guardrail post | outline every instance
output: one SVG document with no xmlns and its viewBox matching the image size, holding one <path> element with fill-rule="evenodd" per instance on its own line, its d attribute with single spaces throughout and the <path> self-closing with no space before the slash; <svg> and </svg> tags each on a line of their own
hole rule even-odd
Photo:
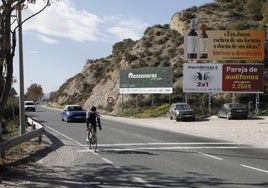
<svg viewBox="0 0 268 188">
<path fill-rule="evenodd" d="M 43 135 L 39 136 L 39 137 L 38 141 L 40 145 L 42 141 L 42 136 Z"/>
<path fill-rule="evenodd" d="M 32 120 L 31 128 L 32 126 L 32 130 L 35 130 L 36 128 L 36 126 Z"/>
</svg>

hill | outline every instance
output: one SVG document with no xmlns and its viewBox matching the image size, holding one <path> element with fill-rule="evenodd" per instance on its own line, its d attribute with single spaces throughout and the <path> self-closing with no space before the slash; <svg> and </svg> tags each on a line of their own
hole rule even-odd
<svg viewBox="0 0 268 188">
<path fill-rule="evenodd" d="M 190 20 L 194 19 L 199 27 L 202 23 L 206 24 L 208 29 L 216 29 L 220 30 L 231 29 L 264 29 L 267 24 L 264 20 L 264 17 L 258 19 L 250 14 L 252 18 L 249 18 L 245 1 L 236 1 L 231 3 L 227 1 L 227 3 L 215 3 L 209 4 L 199 7 L 193 7 L 176 13 L 172 16 L 170 24 L 162 25 L 156 25 L 148 28 L 144 31 L 144 35 L 140 40 L 134 41 L 130 39 L 126 39 L 113 45 L 112 53 L 109 57 L 93 60 L 88 60 L 80 73 L 69 79 L 60 87 L 58 91 L 51 93 L 50 104 L 56 106 L 62 106 L 66 104 L 76 103 L 81 104 L 87 109 L 92 105 L 97 106 L 104 113 L 109 113 L 116 114 L 121 111 L 121 107 L 122 97 L 124 97 L 124 106 L 127 108 L 144 107 L 151 106 L 154 101 L 154 106 L 170 102 L 184 101 L 184 95 L 182 91 L 183 69 L 183 65 L 184 61 L 183 56 L 184 49 L 183 48 L 184 33 L 188 28 L 190 24 Z M 169 67 L 170 65 L 173 69 L 174 82 L 172 95 L 154 95 L 154 99 L 152 103 L 152 95 L 125 95 L 123 96 L 119 94 L 119 77 L 121 69 L 125 69 L 147 67 Z M 207 103 L 207 94 L 191 94 L 188 99 L 189 103 L 200 113 L 206 113 Z M 230 101 L 230 95 L 215 94 L 213 97 L 213 106 L 217 107 L 224 101 Z M 255 102 L 255 96 L 240 94 L 237 99 L 246 103 L 250 100 Z M 261 97 L 261 102 L 267 96 L 268 92 L 267 82 L 265 82 L 265 92 Z M 109 96 L 115 99 L 114 104 L 108 104 L 107 99 Z M 268 80 L 267 65 L 265 70 L 265 79 Z"/>
</svg>

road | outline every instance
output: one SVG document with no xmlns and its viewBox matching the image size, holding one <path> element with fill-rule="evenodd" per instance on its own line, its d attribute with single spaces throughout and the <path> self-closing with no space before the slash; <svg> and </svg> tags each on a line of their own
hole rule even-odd
<svg viewBox="0 0 268 188">
<path fill-rule="evenodd" d="M 37 106 L 37 112 L 29 113 L 46 125 L 46 135 L 53 143 L 46 155 L 37 157 L 35 162 L 27 167 L 24 175 L 17 179 L 14 179 L 15 184 L 24 187 L 139 187 L 153 187 L 157 188 L 172 187 L 248 187 L 268 187 L 268 150 L 264 148 L 254 148 L 250 146 L 238 144 L 222 140 L 218 140 L 205 138 L 145 127 L 140 125 L 136 126 L 128 122 L 116 121 L 106 117 L 102 118 L 103 131 L 98 131 L 98 150 L 96 153 L 88 149 L 86 141 L 85 123 L 72 123 L 62 122 L 58 111 Z"/>
</svg>

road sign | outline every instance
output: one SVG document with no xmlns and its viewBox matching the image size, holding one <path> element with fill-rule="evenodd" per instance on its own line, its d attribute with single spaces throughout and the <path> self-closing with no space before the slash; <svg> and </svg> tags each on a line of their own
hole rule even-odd
<svg viewBox="0 0 268 188">
<path fill-rule="evenodd" d="M 113 97 L 108 97 L 107 100 L 108 103 L 111 104 L 115 101 L 114 100 Z"/>
</svg>

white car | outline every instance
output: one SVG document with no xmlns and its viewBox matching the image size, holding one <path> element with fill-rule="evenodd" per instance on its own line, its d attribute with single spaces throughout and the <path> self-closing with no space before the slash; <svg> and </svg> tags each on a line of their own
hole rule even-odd
<svg viewBox="0 0 268 188">
<path fill-rule="evenodd" d="M 24 107 L 25 111 L 35 111 L 35 105 L 34 101 L 25 101 L 24 103 Z"/>
</svg>

